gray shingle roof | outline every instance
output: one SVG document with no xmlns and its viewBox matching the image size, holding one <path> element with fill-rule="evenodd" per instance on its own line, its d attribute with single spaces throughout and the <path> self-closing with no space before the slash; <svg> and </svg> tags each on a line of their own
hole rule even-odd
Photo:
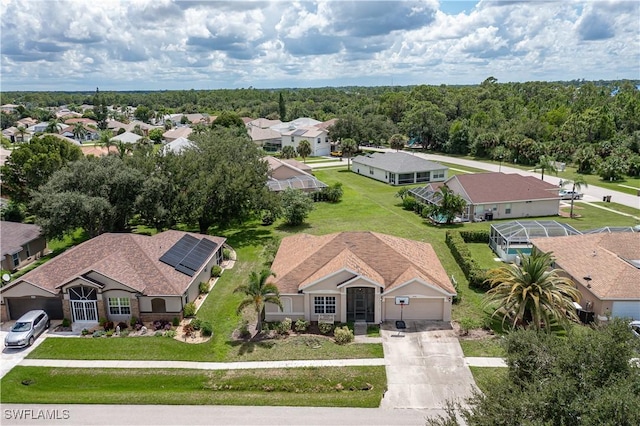
<svg viewBox="0 0 640 426">
<path fill-rule="evenodd" d="M 22 246 L 40 237 L 41 233 L 41 228 L 36 225 L 4 221 L 0 221 L 0 248 L 2 256 L 14 254 L 22 250 Z"/>
<path fill-rule="evenodd" d="M 362 155 L 353 158 L 352 162 L 385 170 L 394 173 L 404 173 L 428 171 L 441 170 L 446 170 L 448 167 L 438 163 L 430 161 L 414 155 L 402 152 L 389 152 L 387 153 L 376 153 L 369 155 Z"/>
</svg>

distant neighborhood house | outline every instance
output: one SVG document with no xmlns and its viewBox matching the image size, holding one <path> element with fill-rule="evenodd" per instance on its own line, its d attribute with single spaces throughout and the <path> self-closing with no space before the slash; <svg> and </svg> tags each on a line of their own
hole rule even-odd
<svg viewBox="0 0 640 426">
<path fill-rule="evenodd" d="M 436 182 L 443 181 L 447 178 L 448 167 L 422 158 L 408 153 L 400 152 L 395 152 L 381 153 L 377 152 L 372 154 L 356 156 L 352 160 L 352 169 L 355 173 L 375 179 L 393 185 L 399 185 L 412 184 L 426 182 Z"/>
<path fill-rule="evenodd" d="M 307 192 L 318 191 L 328 186 L 311 174 L 311 167 L 292 159 L 286 159 L 282 160 L 271 156 L 266 156 L 265 159 L 269 166 L 267 185 L 271 191 L 278 192 L 286 190 L 288 188 L 298 189 Z"/>
<path fill-rule="evenodd" d="M 0 221 L 0 233 L 1 237 L 0 242 L 1 269 L 7 271 L 15 271 L 29 264 L 43 256 L 47 251 L 47 243 L 40 227 L 36 225 L 5 221 Z"/>
</svg>

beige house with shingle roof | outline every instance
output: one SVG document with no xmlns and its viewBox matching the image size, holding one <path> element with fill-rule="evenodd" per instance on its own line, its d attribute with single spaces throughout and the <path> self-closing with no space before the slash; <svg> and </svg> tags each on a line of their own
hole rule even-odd
<svg viewBox="0 0 640 426">
<path fill-rule="evenodd" d="M 1 269 L 7 271 L 14 271 L 27 265 L 38 259 L 48 252 L 46 239 L 42 234 L 42 230 L 40 226 L 15 222 L 4 221 L 0 221 L 0 243 Z"/>
<path fill-rule="evenodd" d="M 630 317 L 640 321 L 640 232 L 615 232 L 566 236 L 561 237 L 534 239 L 530 242 L 542 252 L 552 252 L 555 259 L 556 267 L 562 269 L 575 283 L 581 294 L 580 306 L 587 311 L 593 312 L 600 320 L 606 319 L 608 315 L 615 317 Z"/>
<path fill-rule="evenodd" d="M 279 288 L 283 310 L 272 304 L 266 305 L 266 321 L 279 321 L 287 317 L 295 320 L 302 318 L 314 322 L 328 317 L 337 322 L 364 321 L 371 323 L 403 319 L 451 321 L 452 299 L 456 292 L 447 274 L 430 244 L 372 232 L 343 232 L 320 236 L 297 234 L 283 239 L 271 268 L 275 275 L 271 282 Z M 409 303 L 400 306 L 400 299 Z"/>
<path fill-rule="evenodd" d="M 4 287 L 0 291 L 2 321 L 19 318 L 23 313 L 33 309 L 44 309 L 52 319 L 67 318 L 74 322 L 97 322 L 99 318 L 105 318 L 115 322 L 128 321 L 134 316 L 145 321 L 182 317 L 184 305 L 195 300 L 199 294 L 199 283 L 210 279 L 212 266 L 221 262 L 224 238 L 171 230 L 151 236 L 133 234 L 105 233 L 85 242 L 63 253 Z"/>
</svg>

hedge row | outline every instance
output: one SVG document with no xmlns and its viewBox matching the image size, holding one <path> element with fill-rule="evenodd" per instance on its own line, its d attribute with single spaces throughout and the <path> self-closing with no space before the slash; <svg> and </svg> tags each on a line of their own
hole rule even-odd
<svg viewBox="0 0 640 426">
<path fill-rule="evenodd" d="M 491 287 L 485 283 L 486 277 L 486 270 L 482 269 L 472 257 L 467 245 L 465 238 L 469 238 L 469 242 L 483 242 L 488 241 L 488 232 L 467 231 L 461 232 L 460 231 L 448 230 L 446 233 L 446 243 L 450 250 L 453 256 L 465 275 L 471 287 L 487 290 Z M 486 240 L 481 240 L 481 236 L 475 234 L 486 234 Z M 461 236 L 464 232 L 465 237 Z"/>
</svg>

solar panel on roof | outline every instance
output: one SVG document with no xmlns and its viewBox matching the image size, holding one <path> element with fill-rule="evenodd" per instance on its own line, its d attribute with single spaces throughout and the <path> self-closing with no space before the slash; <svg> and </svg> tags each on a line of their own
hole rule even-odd
<svg viewBox="0 0 640 426">
<path fill-rule="evenodd" d="M 198 239 L 192 236 L 187 234 L 185 235 L 177 242 L 166 252 L 161 256 L 159 260 L 164 263 L 175 268 L 185 257 L 198 243 Z"/>
<path fill-rule="evenodd" d="M 299 129 L 293 132 L 294 137 L 295 136 L 300 136 L 306 133 L 308 131 L 305 129 Z"/>
<path fill-rule="evenodd" d="M 201 239 L 198 243 L 176 267 L 177 270 L 184 272 L 177 267 L 187 268 L 195 272 L 200 269 L 205 262 L 212 254 L 217 246 L 217 244 L 207 239 Z"/>
<path fill-rule="evenodd" d="M 190 269 L 185 267 L 182 265 L 177 265 L 174 269 L 191 277 L 193 277 L 194 276 L 196 271 Z"/>
</svg>

